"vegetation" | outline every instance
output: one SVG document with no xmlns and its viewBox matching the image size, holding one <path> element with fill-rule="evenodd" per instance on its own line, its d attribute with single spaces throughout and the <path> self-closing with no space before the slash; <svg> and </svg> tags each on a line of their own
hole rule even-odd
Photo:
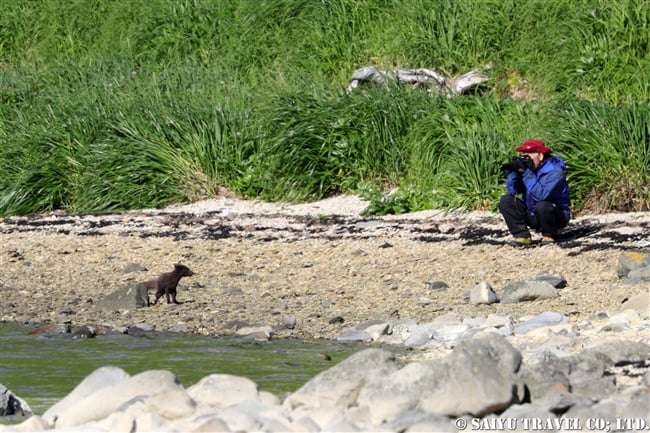
<svg viewBox="0 0 650 433">
<path fill-rule="evenodd" d="M 525 138 L 542 138 L 567 161 L 575 208 L 593 211 L 646 211 L 650 209 L 650 12 L 648 0 L 330 0 L 153 0 L 13 0 L 0 3 L 0 215 L 26 214 L 59 209 L 81 213 L 163 206 L 213 196 L 224 187 L 244 197 L 305 202 L 343 192 L 361 194 L 372 200 L 367 213 L 397 213 L 429 208 L 494 209 L 504 186 L 499 167 Z M 469 94 L 453 98 L 395 83 L 362 86 L 349 93 L 345 91 L 353 71 L 369 64 L 382 69 L 426 67 L 453 77 L 482 66 L 491 80 Z"/>
</svg>

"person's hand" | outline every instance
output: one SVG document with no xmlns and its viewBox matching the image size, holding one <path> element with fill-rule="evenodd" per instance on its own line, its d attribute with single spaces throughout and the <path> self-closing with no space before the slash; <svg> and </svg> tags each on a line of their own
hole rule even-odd
<svg viewBox="0 0 650 433">
<path fill-rule="evenodd" d="M 529 169 L 533 168 L 534 164 L 531 158 L 527 155 L 523 155 L 521 156 L 517 156 L 513 157 L 512 161 L 508 163 L 502 164 L 501 169 L 505 172 L 515 172 L 522 173 Z"/>
</svg>

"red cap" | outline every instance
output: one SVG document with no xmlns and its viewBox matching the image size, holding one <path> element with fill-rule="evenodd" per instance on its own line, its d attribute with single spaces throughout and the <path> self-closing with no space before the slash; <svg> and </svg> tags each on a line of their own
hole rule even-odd
<svg viewBox="0 0 650 433">
<path fill-rule="evenodd" d="M 532 140 L 527 140 L 520 146 L 515 149 L 517 152 L 528 153 L 536 153 L 549 154 L 553 151 L 546 147 L 544 141 L 540 140 L 534 140 L 530 139 Z"/>
</svg>

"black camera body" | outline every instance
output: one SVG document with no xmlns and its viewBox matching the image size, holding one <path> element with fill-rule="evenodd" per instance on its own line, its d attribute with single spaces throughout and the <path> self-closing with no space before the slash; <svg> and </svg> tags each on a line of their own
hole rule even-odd
<svg viewBox="0 0 650 433">
<path fill-rule="evenodd" d="M 501 167 L 502 171 L 507 172 L 518 172 L 523 173 L 527 169 L 533 169 L 533 162 L 529 155 L 525 154 L 513 157 L 511 161 L 502 165 Z"/>
</svg>

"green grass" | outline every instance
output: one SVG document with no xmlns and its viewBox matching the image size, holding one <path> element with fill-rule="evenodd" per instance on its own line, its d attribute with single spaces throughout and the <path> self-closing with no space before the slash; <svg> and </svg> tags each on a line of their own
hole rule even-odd
<svg viewBox="0 0 650 433">
<path fill-rule="evenodd" d="M 0 215 L 26 214 L 61 209 L 76 213 L 163 206 L 212 196 L 224 187 L 242 196 L 276 200 L 313 200 L 343 192 L 365 194 L 372 198 L 370 213 L 396 213 L 429 208 L 454 209 L 494 209 L 504 184 L 498 169 L 523 139 L 534 137 L 547 140 L 551 148 L 567 160 L 575 208 L 601 212 L 649 209 L 650 14 L 647 0 L 481 0 L 331 1 L 283 0 L 163 0 L 136 2 L 129 0 L 13 0 L 0 5 Z M 451 76 L 488 65 L 489 82 L 469 94 L 451 99 L 401 84 L 361 86 L 349 95 L 344 91 L 354 69 L 371 64 L 383 69 L 427 67 Z"/>
</svg>

